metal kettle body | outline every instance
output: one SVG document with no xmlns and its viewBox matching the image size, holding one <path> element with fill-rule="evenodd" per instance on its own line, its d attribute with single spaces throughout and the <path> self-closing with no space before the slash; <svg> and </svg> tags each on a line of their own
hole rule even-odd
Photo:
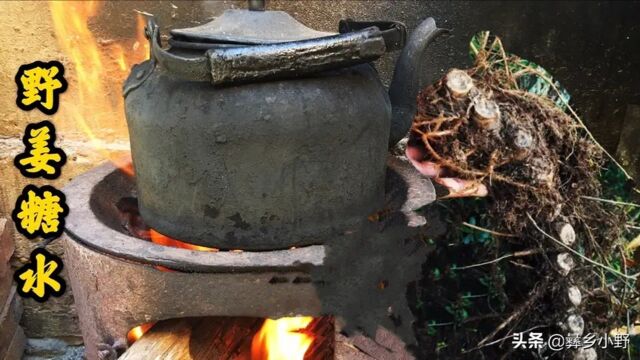
<svg viewBox="0 0 640 360">
<path fill-rule="evenodd" d="M 373 26 L 358 32 L 301 41 L 241 47 L 226 42 L 218 45 L 189 44 L 188 50 L 167 51 L 161 48 L 158 28 L 150 22 L 147 32 L 152 51 L 151 59 L 135 67 L 124 85 L 125 106 L 136 178 L 140 211 L 147 224 L 162 234 L 198 245 L 227 249 L 268 250 L 323 243 L 337 234 L 357 229 L 362 219 L 383 209 L 387 149 L 406 134 L 413 118 L 418 85 L 415 73 L 425 46 L 440 32 L 431 18 L 420 25 L 404 48 L 388 94 L 369 62 L 389 49 L 387 38 L 397 39 L 399 33 L 384 32 Z M 276 16 L 280 22 L 285 13 L 265 14 L 247 12 L 243 16 L 264 23 L 264 16 Z M 204 56 L 194 56 L 199 45 L 207 49 Z M 236 11 L 226 14 L 237 22 L 240 14 Z M 197 33 L 198 42 L 212 36 Z"/>
<path fill-rule="evenodd" d="M 163 234 L 196 244 L 234 249 L 270 249 L 319 243 L 334 231 L 343 231 L 382 207 L 386 156 L 391 114 L 389 99 L 373 68 L 365 64 L 323 73 L 310 77 L 213 88 L 209 83 L 182 80 L 158 67 L 133 91 L 126 96 L 126 108 L 141 214 L 149 225 Z"/>
</svg>

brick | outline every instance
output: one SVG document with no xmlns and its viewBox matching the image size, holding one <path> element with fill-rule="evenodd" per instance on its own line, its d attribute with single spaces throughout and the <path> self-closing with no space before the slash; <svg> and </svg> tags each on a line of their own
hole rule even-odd
<svg viewBox="0 0 640 360">
<path fill-rule="evenodd" d="M 8 298 L 12 283 L 12 273 L 10 263 L 10 258 L 14 252 L 13 227 L 13 223 L 10 219 L 0 218 L 0 304 L 4 304 Z"/>
<path fill-rule="evenodd" d="M 13 287 L 13 280 L 12 276 L 6 276 L 4 277 L 0 277 L 0 306 L 4 305 L 7 300 L 9 297 Z M 0 308 L 0 312 L 4 309 Z"/>
<path fill-rule="evenodd" d="M 12 340 L 8 348 L 3 360 L 19 360 L 22 358 L 26 344 L 26 337 L 22 328 L 18 326 L 15 332 Z"/>
<path fill-rule="evenodd" d="M 13 223 L 10 219 L 4 218 L 0 218 L 0 277 L 7 276 L 6 272 L 10 267 L 9 265 L 10 259 L 15 249 L 13 237 Z"/>
<path fill-rule="evenodd" d="M 27 298 L 24 304 L 24 310 L 22 322 L 25 328 L 24 330 L 30 338 L 61 337 L 72 339 L 78 339 L 82 336 L 79 327 L 78 317 L 76 312 L 71 291 L 68 287 L 66 293 L 60 298 L 50 298 L 46 303 L 39 303 Z"/>
<path fill-rule="evenodd" d="M 11 289 L 10 295 L 3 304 L 2 310 L 0 312 L 0 359 L 4 359 L 8 353 L 8 350 L 16 344 L 13 344 L 16 332 L 22 330 L 19 326 L 22 313 L 22 305 L 20 299 L 16 294 L 15 286 Z"/>
</svg>

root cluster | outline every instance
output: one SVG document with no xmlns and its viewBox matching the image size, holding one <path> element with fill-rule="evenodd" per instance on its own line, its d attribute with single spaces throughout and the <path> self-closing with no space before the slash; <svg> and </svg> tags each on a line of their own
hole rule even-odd
<svg viewBox="0 0 640 360">
<path fill-rule="evenodd" d="M 410 143 L 414 145 L 419 142 L 425 153 L 425 160 L 434 162 L 444 168 L 447 175 L 485 183 L 491 191 L 492 207 L 489 211 L 504 215 L 500 224 L 495 224 L 504 231 L 520 236 L 531 224 L 527 217 L 529 213 L 537 220 L 549 223 L 560 221 L 575 223 L 585 220 L 584 207 L 595 210 L 594 216 L 604 215 L 602 206 L 585 201 L 581 196 L 599 196 L 601 191 L 598 176 L 604 164 L 603 154 L 595 144 L 580 134 L 580 126 L 568 115 L 554 105 L 550 100 L 518 90 L 504 89 L 493 73 L 476 68 L 467 72 L 473 79 L 474 86 L 465 96 L 453 95 L 447 85 L 447 78 L 442 79 L 422 92 L 419 97 L 419 112 L 414 122 Z M 475 107 L 486 103 L 493 104 L 500 110 L 495 118 L 480 120 Z"/>
<path fill-rule="evenodd" d="M 517 60 L 504 54 L 495 61 L 504 62 L 505 66 L 495 66 L 490 57 L 479 57 L 475 67 L 467 70 L 455 70 L 421 92 L 418 99 L 418 112 L 411 131 L 408 145 L 422 150 L 423 160 L 435 163 L 442 170 L 440 176 L 455 177 L 483 184 L 490 190 L 486 199 L 452 200 L 441 204 L 450 227 L 445 239 L 438 242 L 425 270 L 431 274 L 418 285 L 418 298 L 426 299 L 417 311 L 426 322 L 423 344 L 454 358 L 460 357 L 479 358 L 479 353 L 491 359 L 506 355 L 517 358 L 508 340 L 498 343 L 494 341 L 537 326 L 548 334 L 567 333 L 567 314 L 584 318 L 584 332 L 603 334 L 625 324 L 628 317 L 634 318 L 638 295 L 633 279 L 625 274 L 632 272 L 629 253 L 624 250 L 625 237 L 631 236 L 628 227 L 629 208 L 596 200 L 608 196 L 603 174 L 611 167 L 615 168 L 602 149 L 588 134 L 581 121 L 563 111 L 549 98 L 533 94 L 518 88 L 517 79 L 527 72 L 512 73 L 509 61 Z M 581 298 L 579 304 L 572 300 L 577 291 Z"/>
</svg>

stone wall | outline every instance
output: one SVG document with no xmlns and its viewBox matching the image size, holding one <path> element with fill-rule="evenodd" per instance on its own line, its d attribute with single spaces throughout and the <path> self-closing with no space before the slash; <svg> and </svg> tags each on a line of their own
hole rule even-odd
<svg viewBox="0 0 640 360">
<path fill-rule="evenodd" d="M 467 41 L 476 31 L 488 29 L 503 37 L 507 49 L 542 64 L 566 86 L 574 97 L 578 109 L 601 142 L 612 152 L 616 151 L 624 122 L 637 127 L 638 115 L 626 113 L 640 104 L 640 73 L 632 67 L 640 62 L 640 25 L 637 21 L 640 3 L 605 3 L 591 2 L 580 4 L 561 2 L 496 2 L 346 1 L 274 1 L 268 1 L 268 8 L 286 10 L 310 27 L 327 31 L 335 31 L 339 19 L 349 17 L 360 20 L 389 19 L 403 21 L 412 29 L 425 16 L 434 16 L 441 27 L 453 29 L 453 35 L 439 40 L 429 49 L 425 57 L 425 66 L 420 76 L 426 84 L 452 67 L 463 67 L 469 65 Z M 6 217 L 13 209 L 18 194 L 27 183 L 41 185 L 46 183 L 61 188 L 68 180 L 105 160 L 105 154 L 99 151 L 71 115 L 78 97 L 75 71 L 57 43 L 49 9 L 45 2 L 0 2 L 0 76 L 0 147 L 0 216 Z M 156 14 L 165 32 L 167 28 L 192 25 L 205 21 L 231 7 L 245 7 L 245 1 L 138 2 L 120 1 L 105 4 L 100 16 L 92 19 L 90 25 L 97 39 L 104 43 L 134 39 L 136 9 Z M 20 111 L 15 104 L 15 85 L 13 78 L 19 66 L 37 60 L 59 60 L 66 66 L 69 89 L 62 95 L 60 111 L 55 116 L 45 116 L 37 111 Z M 69 160 L 61 177 L 55 181 L 26 179 L 12 166 L 13 157 L 24 148 L 20 140 L 27 123 L 50 119 L 56 126 L 59 137 L 57 145 L 66 151 Z M 63 337 L 76 341 L 79 334 L 70 293 L 42 304 L 25 300 L 22 324 L 29 337 Z M 101 140 L 101 149 L 120 150 L 128 148 L 122 113 L 112 117 L 90 129 Z M 16 247 L 14 258 L 16 266 L 25 262 L 36 243 L 15 235 Z M 396 54 L 391 54 L 380 60 L 377 66 L 385 83 L 389 82 Z M 636 154 L 637 138 L 626 136 L 621 153 Z M 115 80 L 110 92 L 118 92 L 122 74 L 103 74 Z M 60 245 L 54 242 L 49 250 L 60 253 Z"/>
</svg>

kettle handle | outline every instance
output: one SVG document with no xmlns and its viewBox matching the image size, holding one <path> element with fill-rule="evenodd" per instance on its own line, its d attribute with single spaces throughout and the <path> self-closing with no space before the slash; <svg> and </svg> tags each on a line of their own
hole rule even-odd
<svg viewBox="0 0 640 360">
<path fill-rule="evenodd" d="M 385 42 L 387 52 L 403 49 L 406 43 L 406 39 L 407 33 L 406 26 L 404 23 L 396 21 L 357 21 L 349 18 L 340 20 L 338 28 L 340 33 L 347 33 L 361 30 L 372 27 L 375 27 L 379 29 Z"/>
<path fill-rule="evenodd" d="M 370 27 L 357 31 L 321 38 L 272 44 L 207 49 L 204 56 L 189 58 L 176 55 L 162 49 L 160 42 L 160 30 L 153 18 L 149 18 L 145 34 L 150 42 L 152 58 L 169 71 L 182 78 L 195 81 L 209 81 L 214 85 L 223 85 L 243 83 L 265 79 L 297 76 L 369 62 L 378 58 L 387 51 L 382 32 L 376 27 Z"/>
</svg>

